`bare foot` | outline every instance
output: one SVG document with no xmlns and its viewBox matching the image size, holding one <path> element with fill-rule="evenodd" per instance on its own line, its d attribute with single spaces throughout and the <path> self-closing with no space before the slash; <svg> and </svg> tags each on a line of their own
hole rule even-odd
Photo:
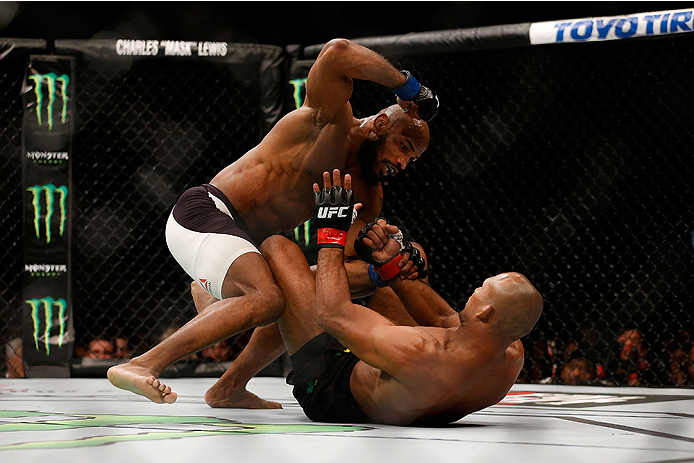
<svg viewBox="0 0 694 463">
<path fill-rule="evenodd" d="M 110 382 L 116 387 L 136 393 L 143 396 L 156 403 L 174 403 L 177 399 L 177 394 L 171 391 L 171 388 L 162 383 L 145 368 L 132 365 L 129 363 L 112 367 L 108 370 L 107 375 Z"/>
<path fill-rule="evenodd" d="M 208 293 L 202 288 L 199 283 L 195 280 L 191 282 L 191 294 L 193 298 L 194 304 L 198 313 L 200 313 L 206 308 L 213 303 L 219 300 Z"/>
<path fill-rule="evenodd" d="M 250 392 L 243 388 L 237 389 L 232 389 L 224 391 L 216 389 L 213 386 L 205 395 L 205 400 L 208 405 L 213 408 L 233 408 L 256 409 L 282 409 L 281 403 L 265 400 Z"/>
</svg>

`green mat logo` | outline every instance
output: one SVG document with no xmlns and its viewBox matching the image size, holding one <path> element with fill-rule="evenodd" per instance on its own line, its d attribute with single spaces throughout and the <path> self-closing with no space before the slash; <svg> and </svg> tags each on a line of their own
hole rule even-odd
<svg viewBox="0 0 694 463">
<path fill-rule="evenodd" d="M 68 189 L 65 185 L 57 187 L 51 183 L 47 185 L 35 185 L 27 188 L 27 191 L 32 192 L 33 220 L 36 237 L 41 239 L 41 228 L 40 223 L 42 214 L 41 201 L 44 197 L 46 210 L 44 221 L 44 226 L 46 243 L 50 243 L 52 234 L 51 231 L 51 222 L 56 206 L 60 212 L 59 233 L 63 237 L 65 226 Z M 57 206 L 55 198 L 57 194 Z"/>
<path fill-rule="evenodd" d="M 210 436 L 220 436 L 258 434 L 267 434 L 345 432 L 359 431 L 373 429 L 369 427 L 345 425 L 280 424 L 248 424 L 220 418 L 196 416 L 122 415 L 66 414 L 45 412 L 0 410 L 0 434 L 7 432 L 21 432 L 25 440 L 27 431 L 40 431 L 51 433 L 48 440 L 36 440 L 0 445 L 0 450 L 67 449 L 93 447 L 123 442 L 164 440 Z M 93 431 L 76 438 L 74 431 L 64 434 L 60 431 L 95 428 L 101 427 L 134 431 L 126 434 L 116 434 L 112 431 L 96 436 Z M 63 438 L 55 439 L 56 435 Z"/>
<path fill-rule="evenodd" d="M 64 298 L 54 299 L 51 297 L 46 297 L 39 299 L 32 299 L 24 301 L 31 307 L 31 316 L 33 323 L 33 337 L 35 345 L 37 351 L 40 351 L 39 344 L 39 340 L 41 332 L 41 323 L 40 312 L 43 307 L 44 323 L 43 333 L 46 355 L 50 355 L 50 344 L 49 340 L 53 324 L 54 308 L 57 312 L 59 325 L 58 342 L 58 347 L 62 347 L 65 337 L 65 329 L 66 319 L 65 315 L 67 307 L 67 304 Z"/>
<path fill-rule="evenodd" d="M 59 76 L 55 73 L 49 73 L 47 74 L 37 74 L 29 75 L 28 78 L 34 82 L 34 91 L 36 98 L 36 113 L 38 125 L 43 125 L 43 119 L 42 115 L 44 102 L 45 99 L 46 104 L 46 121 L 49 131 L 52 131 L 54 122 L 54 108 L 57 97 L 61 99 L 60 116 L 60 121 L 63 125 L 66 121 L 67 115 L 68 99 L 67 92 L 70 80 L 69 76 L 65 74 Z M 46 97 L 44 97 L 44 81 Z"/>
</svg>

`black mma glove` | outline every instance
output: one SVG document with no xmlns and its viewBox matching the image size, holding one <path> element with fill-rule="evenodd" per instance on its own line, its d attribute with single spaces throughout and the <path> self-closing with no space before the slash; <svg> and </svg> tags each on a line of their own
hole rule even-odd
<svg viewBox="0 0 694 463">
<path fill-rule="evenodd" d="M 323 188 L 320 192 L 314 193 L 314 222 L 317 228 L 317 244 L 318 249 L 327 247 L 344 249 L 345 245 L 347 232 L 355 218 L 353 191 L 344 189 L 340 186 L 334 186 L 331 188 Z"/>
<path fill-rule="evenodd" d="M 376 221 L 372 222 L 362 229 L 355 241 L 354 246 L 355 251 L 361 259 L 370 264 L 368 268 L 370 279 L 377 286 L 382 287 L 387 286 L 389 281 L 396 277 L 400 271 L 399 263 L 401 262 L 403 253 L 408 252 L 413 263 L 417 268 L 420 280 L 424 278 L 429 274 L 424 260 L 421 256 L 418 249 L 413 246 L 411 242 L 407 241 L 403 241 L 403 235 L 400 231 L 396 234 L 390 234 L 389 237 L 397 241 L 400 245 L 400 252 L 387 261 L 379 261 L 373 258 L 373 253 L 374 249 L 366 245 L 363 241 L 367 234 L 377 222 L 378 218 Z"/>
<path fill-rule="evenodd" d="M 374 249 L 366 245 L 363 241 L 367 236 L 368 232 L 375 226 L 380 218 L 378 218 L 361 229 L 355 241 L 354 246 L 355 251 L 358 257 L 366 262 L 375 266 L 381 266 L 389 261 L 379 261 L 372 257 Z M 389 234 L 389 238 L 393 239 L 399 243 L 402 250 L 403 246 L 403 234 L 399 232 L 396 234 Z"/>
<path fill-rule="evenodd" d="M 432 90 L 420 84 L 409 71 L 403 70 L 401 71 L 407 78 L 404 84 L 393 89 L 394 93 L 402 100 L 408 101 L 412 101 L 419 107 L 418 112 L 420 117 L 427 122 L 432 120 L 437 114 L 439 106 L 439 102 L 438 98 Z"/>
<path fill-rule="evenodd" d="M 425 279 L 428 275 L 428 270 L 426 266 L 426 261 L 421 256 L 419 249 L 413 246 L 411 242 L 407 241 L 400 253 L 410 252 L 410 259 L 417 268 L 418 275 L 418 279 Z"/>
</svg>

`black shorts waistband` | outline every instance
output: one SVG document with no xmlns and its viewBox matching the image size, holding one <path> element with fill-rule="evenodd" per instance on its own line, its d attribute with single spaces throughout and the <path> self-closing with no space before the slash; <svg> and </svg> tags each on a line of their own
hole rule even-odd
<svg viewBox="0 0 694 463">
<path fill-rule="evenodd" d="M 209 192 L 222 201 L 223 203 L 228 209 L 231 214 L 233 219 L 238 223 L 240 227 L 250 233 L 250 231 L 245 220 L 244 219 L 231 202 L 222 191 L 213 185 L 209 184 L 203 184 L 202 186 L 206 188 Z"/>
<path fill-rule="evenodd" d="M 188 189 L 182 193 L 172 211 L 175 220 L 182 226 L 190 230 L 202 233 L 221 233 L 241 237 L 258 248 L 260 242 L 252 234 L 247 224 L 228 198 L 217 188 L 209 184 L 202 184 Z M 223 204 L 227 211 L 217 205 L 213 199 L 217 200 Z"/>
</svg>

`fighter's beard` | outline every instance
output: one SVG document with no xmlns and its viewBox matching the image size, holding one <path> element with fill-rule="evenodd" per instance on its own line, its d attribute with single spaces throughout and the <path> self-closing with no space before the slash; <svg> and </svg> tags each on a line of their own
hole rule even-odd
<svg viewBox="0 0 694 463">
<path fill-rule="evenodd" d="M 360 148 L 358 157 L 361 170 L 361 178 L 368 184 L 374 186 L 380 183 L 380 175 L 375 172 L 375 167 L 378 148 L 380 147 L 381 143 L 379 140 L 366 139 L 363 143 Z"/>
</svg>

